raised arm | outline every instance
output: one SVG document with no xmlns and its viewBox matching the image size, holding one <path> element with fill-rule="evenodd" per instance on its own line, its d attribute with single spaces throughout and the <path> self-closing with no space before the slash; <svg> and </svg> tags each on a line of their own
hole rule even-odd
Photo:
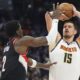
<svg viewBox="0 0 80 80">
<path fill-rule="evenodd" d="M 73 10 L 74 14 L 73 17 L 78 16 L 76 17 L 80 18 L 80 10 L 79 12 L 73 4 Z M 78 43 L 80 47 L 80 36 L 75 40 L 78 42 Z"/>
<path fill-rule="evenodd" d="M 53 15 L 53 12 L 47 12 L 46 11 L 45 16 L 46 25 L 48 33 L 50 32 L 51 28 L 51 27 L 55 27 L 53 26 L 52 25 L 52 20 L 53 20 L 51 16 Z M 61 36 L 59 32 L 58 32 L 57 36 L 57 40 L 61 39 Z"/>
</svg>

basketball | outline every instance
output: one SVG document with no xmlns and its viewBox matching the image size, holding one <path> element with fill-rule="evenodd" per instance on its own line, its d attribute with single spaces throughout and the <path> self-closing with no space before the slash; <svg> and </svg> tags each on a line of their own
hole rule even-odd
<svg viewBox="0 0 80 80">
<path fill-rule="evenodd" d="M 58 9 L 62 11 L 67 17 L 71 18 L 73 15 L 73 8 L 72 4 L 68 3 L 61 3 L 58 7 Z"/>
</svg>

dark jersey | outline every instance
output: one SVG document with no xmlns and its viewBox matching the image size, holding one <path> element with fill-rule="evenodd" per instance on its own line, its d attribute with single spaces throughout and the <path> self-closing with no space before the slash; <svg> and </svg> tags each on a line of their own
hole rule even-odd
<svg viewBox="0 0 80 80">
<path fill-rule="evenodd" d="M 3 62 L 2 73 L 1 80 L 25 80 L 26 77 L 27 65 L 26 59 L 23 58 L 25 57 L 16 52 L 13 46 L 13 42 L 9 42 L 4 49 L 3 56 Z"/>
</svg>

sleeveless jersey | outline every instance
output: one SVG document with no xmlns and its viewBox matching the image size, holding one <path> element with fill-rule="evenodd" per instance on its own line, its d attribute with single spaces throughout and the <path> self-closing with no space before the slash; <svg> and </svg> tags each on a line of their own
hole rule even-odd
<svg viewBox="0 0 80 80">
<path fill-rule="evenodd" d="M 14 47 L 13 46 L 13 42 L 9 42 L 5 47 L 4 49 L 3 56 L 3 62 L 2 73 L 1 80 L 7 80 L 8 75 L 10 77 L 12 77 L 11 80 L 19 80 L 20 79 L 21 80 L 21 79 L 22 77 L 23 79 L 22 80 L 24 80 L 25 80 L 27 71 L 27 60 L 26 55 L 21 55 L 15 51 Z M 12 78 L 13 78 L 14 79 L 12 79 Z"/>
<path fill-rule="evenodd" d="M 53 64 L 53 62 L 57 62 L 57 64 L 56 65 L 52 65 L 50 68 L 49 73 L 49 80 L 78 80 L 80 75 L 80 49 L 77 43 L 77 42 L 74 41 L 69 44 L 62 39 L 61 39 L 57 45 L 56 45 L 54 49 L 52 49 L 52 50 L 49 54 L 50 60 Z"/>
</svg>

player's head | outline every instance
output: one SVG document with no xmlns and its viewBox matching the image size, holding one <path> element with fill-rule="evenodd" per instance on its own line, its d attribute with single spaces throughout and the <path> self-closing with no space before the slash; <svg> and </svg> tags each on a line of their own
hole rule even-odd
<svg viewBox="0 0 80 80">
<path fill-rule="evenodd" d="M 4 27 L 6 32 L 9 37 L 22 36 L 23 36 L 23 35 L 20 23 L 18 21 L 14 20 L 15 21 L 10 21 L 5 24 Z"/>
<path fill-rule="evenodd" d="M 63 37 L 65 38 L 69 38 L 73 37 L 74 39 L 74 37 L 77 33 L 77 25 L 71 21 L 66 21 L 63 26 Z"/>
</svg>

